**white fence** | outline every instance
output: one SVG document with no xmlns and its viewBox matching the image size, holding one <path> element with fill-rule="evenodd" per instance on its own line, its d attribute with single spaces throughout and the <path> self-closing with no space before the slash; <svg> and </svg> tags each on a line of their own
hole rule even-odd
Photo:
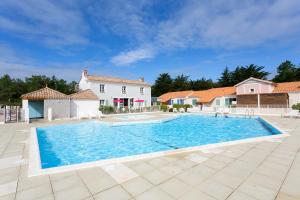
<svg viewBox="0 0 300 200">
<path fill-rule="evenodd" d="M 194 107 L 188 110 L 190 112 L 201 112 L 199 111 L 206 112 L 210 112 L 229 113 L 233 114 L 252 115 L 273 115 L 280 116 L 291 111 L 293 109 L 277 105 L 263 105 L 265 106 L 257 107 L 252 106 L 232 107 L 210 107 L 206 106 L 202 107 L 202 111 L 200 106 L 196 107 Z"/>
</svg>

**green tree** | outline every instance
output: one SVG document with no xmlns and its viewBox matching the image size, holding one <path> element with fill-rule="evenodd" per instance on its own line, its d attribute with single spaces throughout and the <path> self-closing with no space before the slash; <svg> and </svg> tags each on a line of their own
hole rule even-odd
<svg viewBox="0 0 300 200">
<path fill-rule="evenodd" d="M 182 91 L 190 89 L 189 86 L 189 80 L 188 82 L 189 76 L 186 76 L 182 74 L 180 75 L 179 75 L 176 77 L 175 78 L 173 81 L 173 88 L 172 86 L 173 91 Z"/>
<path fill-rule="evenodd" d="M 275 77 L 273 79 L 274 82 L 281 82 L 296 81 L 300 80 L 300 67 L 296 68 L 298 67 L 290 61 L 286 61 L 280 64 L 277 68 L 277 73 Z"/>
<path fill-rule="evenodd" d="M 159 75 L 159 76 L 155 81 L 154 85 L 152 87 L 152 96 L 157 97 L 165 93 L 172 91 L 172 88 L 173 80 L 169 74 L 167 73 L 163 73 Z"/>
<path fill-rule="evenodd" d="M 205 79 L 203 76 L 203 78 L 193 81 L 194 80 L 190 80 L 189 86 L 190 90 L 196 90 L 194 91 L 200 90 L 204 90 L 209 89 L 215 87 L 215 83 L 210 79 Z"/>
<path fill-rule="evenodd" d="M 228 86 L 232 86 L 233 85 L 232 82 L 232 74 L 229 70 L 228 67 L 225 67 L 224 71 L 222 72 L 221 76 L 218 80 L 218 82 L 219 86 L 224 87 Z"/>
<path fill-rule="evenodd" d="M 68 82 L 62 79 L 58 79 L 54 76 L 50 78 L 49 77 L 37 75 L 25 78 L 25 80 L 19 79 L 14 79 L 12 78 L 8 75 L 3 75 L 0 79 L 0 104 L 13 105 L 21 104 L 21 101 L 20 96 L 23 94 L 36 90 L 40 89 L 46 86 L 46 85 L 51 88 L 59 91 L 66 94 L 70 94 L 76 92 L 76 89 L 77 83 L 73 81 L 73 82 L 68 83 Z"/>
<path fill-rule="evenodd" d="M 231 84 L 234 85 L 243 81 L 251 77 L 257 78 L 260 79 L 267 79 L 267 77 L 270 73 L 263 70 L 264 68 L 263 66 L 259 66 L 252 64 L 248 66 L 237 66 L 235 70 L 231 72 L 231 80 L 232 80 Z"/>
</svg>

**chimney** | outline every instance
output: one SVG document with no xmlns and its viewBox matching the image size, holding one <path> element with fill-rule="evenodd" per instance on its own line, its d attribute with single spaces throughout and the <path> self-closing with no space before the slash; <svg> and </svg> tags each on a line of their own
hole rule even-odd
<svg viewBox="0 0 300 200">
<path fill-rule="evenodd" d="M 140 77 L 139 80 L 140 82 L 144 82 L 144 77 Z"/>
<path fill-rule="evenodd" d="M 87 77 L 88 72 L 85 68 L 85 70 L 83 70 L 82 75 L 83 77 Z"/>
</svg>

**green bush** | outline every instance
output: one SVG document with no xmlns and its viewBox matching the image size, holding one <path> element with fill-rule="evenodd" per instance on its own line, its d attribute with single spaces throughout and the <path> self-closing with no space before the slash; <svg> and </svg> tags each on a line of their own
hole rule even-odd
<svg viewBox="0 0 300 200">
<path fill-rule="evenodd" d="M 111 114 L 115 112 L 115 108 L 112 106 L 100 106 L 99 110 L 104 114 Z"/>
<path fill-rule="evenodd" d="M 191 108 L 193 106 L 189 104 L 183 104 L 185 105 L 179 104 L 173 104 L 173 108 L 176 108 L 179 112 L 180 108 L 184 108 L 185 112 L 187 112 L 187 108 Z"/>
<path fill-rule="evenodd" d="M 164 112 L 166 112 L 168 110 L 168 106 L 166 104 L 162 104 L 161 106 L 161 110 Z"/>
<path fill-rule="evenodd" d="M 300 103 L 296 104 L 295 103 L 292 107 L 292 109 L 299 110 L 300 110 Z"/>
</svg>

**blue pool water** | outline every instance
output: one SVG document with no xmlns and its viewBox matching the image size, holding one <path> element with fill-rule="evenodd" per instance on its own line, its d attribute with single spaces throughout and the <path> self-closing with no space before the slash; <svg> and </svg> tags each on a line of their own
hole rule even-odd
<svg viewBox="0 0 300 200">
<path fill-rule="evenodd" d="M 259 118 L 254 118 L 250 119 L 230 117 L 229 118 L 197 115 L 186 115 L 173 120 L 161 123 L 127 125 L 113 126 L 107 124 L 94 121 L 75 124 L 53 126 L 40 128 L 37 128 L 37 136 L 39 145 L 42 168 L 48 168 L 66 165 L 75 164 L 100 160 L 141 154 L 202 145 L 242 139 L 269 135 L 280 134 L 279 131 Z"/>
</svg>

